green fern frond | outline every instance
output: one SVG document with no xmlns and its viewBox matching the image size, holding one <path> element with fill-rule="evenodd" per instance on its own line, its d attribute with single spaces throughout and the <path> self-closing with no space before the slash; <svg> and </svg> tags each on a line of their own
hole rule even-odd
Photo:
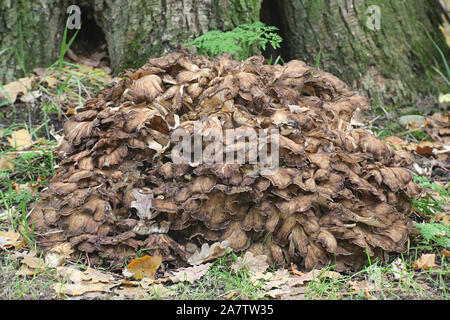
<svg viewBox="0 0 450 320">
<path fill-rule="evenodd" d="M 196 47 L 199 54 L 203 54 L 212 58 L 223 53 L 228 52 L 237 57 L 241 60 L 245 60 L 249 57 L 252 46 L 256 46 L 264 50 L 266 49 L 267 44 L 269 44 L 275 49 L 279 48 L 282 38 L 275 32 L 278 28 L 271 26 L 267 26 L 261 22 L 256 22 L 252 24 L 243 24 L 230 31 L 223 32 L 218 30 L 212 30 L 198 37 L 192 41 L 184 44 Z"/>
</svg>

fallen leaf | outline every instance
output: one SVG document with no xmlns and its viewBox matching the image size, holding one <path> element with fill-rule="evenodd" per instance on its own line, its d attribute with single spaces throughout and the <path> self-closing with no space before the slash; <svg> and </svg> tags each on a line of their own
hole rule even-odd
<svg viewBox="0 0 450 320">
<path fill-rule="evenodd" d="M 357 294 L 361 292 L 366 292 L 374 289 L 373 285 L 369 283 L 365 280 L 359 281 L 351 281 L 351 280 L 347 282 L 347 283 L 353 291 L 352 290 L 351 294 Z"/>
<path fill-rule="evenodd" d="M 269 290 L 273 288 L 278 288 L 283 285 L 287 285 L 291 287 L 300 286 L 304 284 L 305 282 L 313 280 L 313 276 L 312 272 L 309 272 L 303 276 L 299 277 L 295 276 L 291 276 L 289 272 L 283 269 L 284 270 L 279 270 L 274 273 L 272 278 L 267 282 L 260 287 L 265 290 Z"/>
<path fill-rule="evenodd" d="M 332 280 L 336 280 L 342 277 L 343 276 L 339 273 L 334 271 L 319 269 L 321 270 L 312 270 L 311 272 L 314 279 L 321 279 L 328 278 Z"/>
<path fill-rule="evenodd" d="M 254 284 L 262 280 L 263 281 L 267 281 L 274 277 L 275 276 L 271 273 L 261 272 L 250 273 L 250 281 Z"/>
<path fill-rule="evenodd" d="M 128 286 L 122 287 L 123 286 L 120 287 L 115 289 L 113 292 L 123 299 L 124 298 L 141 299 L 145 299 L 148 294 L 143 288 L 138 286 L 134 287 L 130 287 Z"/>
<path fill-rule="evenodd" d="M 84 271 L 68 267 L 58 267 L 56 268 L 58 278 L 64 280 L 68 280 L 73 283 L 85 282 L 98 283 L 109 283 L 113 281 L 114 277 L 110 274 L 105 273 L 91 268 L 88 268 Z"/>
<path fill-rule="evenodd" d="M 211 263 L 207 263 L 209 264 L 202 264 L 200 265 L 187 268 L 180 268 L 176 271 L 172 272 L 174 274 L 168 278 L 174 283 L 181 282 L 192 282 L 200 279 L 206 274 L 208 270 L 211 265 Z"/>
<path fill-rule="evenodd" d="M 162 257 L 158 256 L 150 256 L 146 255 L 146 256 L 139 258 L 133 260 L 128 264 L 127 269 L 129 272 L 133 273 L 134 278 L 139 280 L 145 277 L 147 278 L 154 279 L 157 270 L 160 266 L 162 261 Z"/>
<path fill-rule="evenodd" d="M 7 249 L 13 247 L 15 247 L 15 249 L 20 249 L 26 242 L 24 238 L 22 237 L 20 233 L 14 231 L 14 230 L 10 230 L 6 232 L 2 231 L 0 233 L 0 243 L 3 243 L 3 245 L 0 244 L 0 249 Z"/>
<path fill-rule="evenodd" d="M 30 252 L 28 255 L 23 256 L 22 264 L 18 271 L 17 270 L 15 274 L 19 276 L 32 276 L 41 273 L 44 269 L 44 261 L 40 258 L 34 257 L 34 252 Z"/>
<path fill-rule="evenodd" d="M 285 300 L 296 300 L 303 299 L 305 298 L 306 286 L 291 287 L 289 288 L 286 286 L 284 286 L 280 289 L 287 291 L 288 289 L 288 292 L 287 292 L 280 297 L 280 299 Z"/>
<path fill-rule="evenodd" d="M 201 252 L 197 251 L 188 259 L 188 263 L 192 265 L 197 265 L 202 264 L 208 261 L 213 260 L 223 255 L 231 250 L 228 245 L 228 241 L 224 240 L 226 241 L 213 243 L 210 247 L 208 243 L 203 244 L 200 251 Z"/>
<path fill-rule="evenodd" d="M 58 79 L 55 77 L 51 76 L 47 76 L 40 79 L 42 80 L 39 82 L 43 82 L 47 83 L 48 88 L 55 88 L 58 82 Z"/>
<path fill-rule="evenodd" d="M 24 78 L 21 78 L 18 80 L 7 84 L 3 86 L 4 91 L 0 89 L 0 97 L 4 97 L 7 98 L 10 103 L 15 103 L 16 99 L 19 94 L 24 94 L 29 90 L 31 90 L 34 77 L 28 77 Z"/>
<path fill-rule="evenodd" d="M 15 155 L 11 154 L 5 154 L 1 156 L 0 157 L 0 170 L 6 170 L 13 169 L 14 167 L 14 165 Z"/>
<path fill-rule="evenodd" d="M 12 247 L 12 245 L 11 241 L 8 237 L 2 236 L 0 236 L 0 249 L 4 250 L 8 248 Z"/>
<path fill-rule="evenodd" d="M 273 298 L 279 298 L 286 294 L 290 292 L 291 291 L 287 291 L 280 289 L 274 289 L 265 293 L 265 296 Z"/>
<path fill-rule="evenodd" d="M 423 254 L 414 264 L 414 269 L 417 270 L 426 270 L 438 267 L 439 266 L 435 264 L 435 254 Z"/>
<path fill-rule="evenodd" d="M 89 281 L 93 283 L 109 283 L 113 281 L 114 277 L 110 274 L 108 274 L 92 268 L 87 268 L 82 274 L 81 279 L 84 281 Z"/>
<path fill-rule="evenodd" d="M 392 264 L 392 268 L 391 270 L 395 279 L 397 280 L 401 280 L 405 279 L 407 272 L 406 268 L 401 259 L 399 258 L 397 258 Z"/>
<path fill-rule="evenodd" d="M 56 294 L 60 295 L 67 294 L 65 295 L 77 296 L 82 295 L 89 292 L 110 292 L 110 289 L 115 286 L 114 284 L 94 283 L 89 282 L 85 283 L 61 284 L 60 283 L 52 285 L 54 290 L 55 290 Z"/>
<path fill-rule="evenodd" d="M 37 269 L 43 266 L 44 265 L 44 261 L 43 263 L 42 259 L 29 255 L 28 255 L 23 258 L 22 263 L 33 269 Z"/>
<path fill-rule="evenodd" d="M 269 266 L 267 262 L 267 255 L 260 255 L 254 256 L 252 252 L 247 251 L 243 257 L 238 257 L 236 261 L 231 265 L 231 269 L 235 272 L 239 270 L 247 270 L 252 273 L 263 272 L 267 270 Z"/>
<path fill-rule="evenodd" d="M 400 148 L 407 145 L 407 142 L 396 136 L 390 136 L 383 140 L 387 142 L 388 142 L 394 145 L 395 147 Z"/>
<path fill-rule="evenodd" d="M 57 267 L 56 272 L 59 279 L 65 283 L 58 283 L 53 285 L 53 288 L 58 295 L 64 294 L 74 296 L 79 296 L 89 292 L 110 292 L 111 287 L 117 286 L 117 282 L 113 282 L 114 278 L 112 275 L 90 268 L 83 271 L 77 269 L 66 267 Z"/>
<path fill-rule="evenodd" d="M 416 152 L 420 155 L 426 156 L 434 154 L 433 153 L 434 145 L 432 142 L 428 141 L 423 141 L 416 146 Z"/>
<path fill-rule="evenodd" d="M 56 267 L 61 266 L 70 255 L 74 252 L 70 244 L 71 243 L 66 242 L 56 246 L 49 250 L 45 256 L 45 261 L 48 267 Z"/>
<path fill-rule="evenodd" d="M 442 249 L 441 251 L 441 255 L 445 255 L 448 259 L 450 256 L 450 251 L 446 249 Z"/>
<path fill-rule="evenodd" d="M 35 90 L 37 91 L 29 91 L 22 95 L 19 99 L 21 102 L 28 103 L 33 103 L 35 102 L 37 98 L 39 98 L 42 94 L 40 90 Z"/>
<path fill-rule="evenodd" d="M 31 137 L 29 133 L 26 129 L 22 129 L 15 131 L 10 135 L 12 136 L 7 138 L 7 139 L 11 146 L 15 148 L 22 148 L 30 146 L 32 143 Z"/>
<path fill-rule="evenodd" d="M 161 284 L 152 284 L 150 287 L 144 288 L 144 285 L 143 288 L 145 289 L 149 292 L 156 295 L 160 297 L 167 297 L 175 295 L 176 293 L 168 288 Z"/>
<path fill-rule="evenodd" d="M 21 266 L 15 273 L 15 275 L 19 276 L 28 277 L 26 276 L 31 276 L 35 275 L 39 273 L 39 270 L 34 269 L 30 268 L 26 265 L 21 265 Z"/>
</svg>

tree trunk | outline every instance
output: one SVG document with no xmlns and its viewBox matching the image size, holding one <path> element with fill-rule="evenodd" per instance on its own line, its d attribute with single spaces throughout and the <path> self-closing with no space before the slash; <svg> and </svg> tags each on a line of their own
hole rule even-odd
<svg viewBox="0 0 450 320">
<path fill-rule="evenodd" d="M 60 0 L 0 0 L 0 82 L 4 83 L 24 74 L 16 56 L 24 61 L 24 70 L 29 72 L 35 67 L 45 67 L 57 60 L 69 5 L 75 4 L 80 7 L 82 26 L 75 42 L 87 42 L 94 46 L 104 43 L 107 47 L 112 69 L 116 73 L 128 68 L 138 68 L 150 57 L 163 55 L 179 45 L 213 29 L 228 30 L 242 23 L 250 23 L 260 19 L 267 24 L 277 26 L 284 40 L 280 49 L 276 52 L 266 51 L 266 55 L 280 54 L 284 60 L 301 59 L 312 65 L 316 64 L 320 52 L 319 68 L 334 74 L 369 96 L 373 102 L 402 104 L 417 100 L 422 96 L 437 92 L 435 72 L 430 70 L 430 65 L 442 63 L 436 50 L 424 31 L 428 31 L 448 58 L 449 50 L 438 27 L 442 21 L 439 0 L 391 1 L 373 0 L 369 1 L 359 0 L 176 0 L 80 0 L 76 1 Z M 380 13 L 380 26 L 374 25 L 371 5 L 378 6 Z M 23 52 L 21 48 L 21 38 L 23 42 Z"/>
<path fill-rule="evenodd" d="M 59 0 L 8 0 L 0 2 L 0 52 L 5 48 L 10 48 L 0 56 L 0 82 L 10 81 L 22 71 L 17 62 L 14 49 L 20 51 L 19 21 L 22 26 L 22 37 L 24 45 L 26 71 L 30 71 L 34 67 L 48 66 L 57 59 L 66 20 L 70 16 L 65 12 L 72 3 L 81 8 L 81 28 L 74 43 L 81 41 L 99 45 L 102 40 L 106 42 L 113 72 L 119 72 L 126 68 L 136 68 L 145 63 L 148 58 L 163 55 L 183 43 L 213 29 L 228 30 L 240 24 L 253 22 L 259 20 L 260 0 L 137 0 L 133 1 L 121 0 L 81 0 L 77 1 Z"/>
<path fill-rule="evenodd" d="M 320 50 L 321 54 L 319 64 L 321 69 L 334 74 L 355 88 L 359 89 L 370 97 L 373 102 L 400 104 L 418 100 L 422 94 L 436 93 L 435 72 L 430 70 L 430 66 L 436 63 L 442 64 L 436 49 L 427 37 L 425 30 L 427 30 L 449 58 L 448 47 L 438 26 L 443 22 L 441 16 L 443 12 L 438 0 L 421 0 L 409 1 L 387 0 L 314 0 L 283 0 L 276 2 L 267 0 L 262 3 L 261 18 L 267 24 L 278 26 L 284 39 L 283 46 L 279 52 L 284 59 L 301 59 L 312 65 L 316 64 Z M 379 10 L 379 26 L 375 22 L 376 10 Z"/>
</svg>

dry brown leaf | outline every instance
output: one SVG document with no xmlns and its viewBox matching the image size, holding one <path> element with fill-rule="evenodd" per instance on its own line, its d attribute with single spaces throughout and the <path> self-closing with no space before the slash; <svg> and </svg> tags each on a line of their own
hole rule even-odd
<svg viewBox="0 0 450 320">
<path fill-rule="evenodd" d="M 57 267 L 62 265 L 69 256 L 74 252 L 70 243 L 66 242 L 58 245 L 49 250 L 50 251 L 46 253 L 45 258 L 46 265 L 50 267 Z"/>
<path fill-rule="evenodd" d="M 129 287 L 131 286 L 121 286 L 117 288 L 113 290 L 113 292 L 123 299 L 125 298 L 140 299 L 145 299 L 149 293 L 141 287 L 137 286 Z"/>
<path fill-rule="evenodd" d="M 268 272 L 256 272 L 250 274 L 250 281 L 254 284 L 256 284 L 261 281 L 268 281 L 274 277 L 274 276 L 272 273 Z"/>
<path fill-rule="evenodd" d="M 21 267 L 15 273 L 15 275 L 21 276 L 25 277 L 32 276 L 36 275 L 40 273 L 40 270 L 38 269 L 29 268 L 27 265 L 21 265 Z"/>
<path fill-rule="evenodd" d="M 92 268 L 87 268 L 83 273 L 81 276 L 81 280 L 84 281 L 89 281 L 93 283 L 109 283 L 113 281 L 114 277 L 110 274 L 108 274 Z"/>
<path fill-rule="evenodd" d="M 399 258 L 398 258 L 392 263 L 392 267 L 391 270 L 395 279 L 397 280 L 401 280 L 405 279 L 407 272 L 405 265 L 404 265 L 402 260 Z"/>
<path fill-rule="evenodd" d="M 370 291 L 374 289 L 374 286 L 370 283 L 369 283 L 365 280 L 361 280 L 363 281 L 348 281 L 347 283 L 353 291 L 351 294 L 357 294 L 361 292 L 365 292 Z"/>
<path fill-rule="evenodd" d="M 110 274 L 103 272 L 90 268 L 88 268 L 84 271 L 83 271 L 69 267 L 56 267 L 58 278 L 62 280 L 68 280 L 73 283 L 89 282 L 94 284 L 99 283 L 110 283 L 114 281 L 114 277 Z"/>
<path fill-rule="evenodd" d="M 334 271 L 329 270 L 325 270 L 321 269 L 322 270 L 313 270 L 310 272 L 312 275 L 314 279 L 321 279 L 328 278 L 332 280 L 337 280 L 343 276 L 339 273 Z"/>
<path fill-rule="evenodd" d="M 247 251 L 243 257 L 238 257 L 236 261 L 231 265 L 231 269 L 235 272 L 239 270 L 247 270 L 252 273 L 262 272 L 266 271 L 269 266 L 267 262 L 268 258 L 266 255 L 260 255 L 254 256 L 252 252 Z"/>
<path fill-rule="evenodd" d="M 4 236 L 0 236 L 0 249 L 4 250 L 8 248 L 12 247 L 12 243 L 10 239 L 9 238 L 9 237 Z"/>
<path fill-rule="evenodd" d="M 268 297 L 275 298 L 273 299 L 280 298 L 286 294 L 290 293 L 290 290 L 274 289 L 273 290 L 267 291 L 264 295 Z"/>
<path fill-rule="evenodd" d="M 392 144 L 398 148 L 401 148 L 407 145 L 408 143 L 404 140 L 396 136 L 390 136 L 383 140 Z"/>
<path fill-rule="evenodd" d="M 22 263 L 33 269 L 37 269 L 43 266 L 44 264 L 43 260 L 39 258 L 29 255 L 28 255 L 23 258 Z"/>
<path fill-rule="evenodd" d="M 64 295 L 79 296 L 91 292 L 101 292 L 105 293 L 110 292 L 110 289 L 116 285 L 112 284 L 96 283 L 86 282 L 79 283 L 53 284 L 53 288 L 58 295 Z"/>
<path fill-rule="evenodd" d="M 128 264 L 127 269 L 129 272 L 133 273 L 134 278 L 140 280 L 138 279 L 146 278 L 155 279 L 155 275 L 157 270 L 160 266 L 162 261 L 162 256 L 150 256 L 146 255 L 146 256 L 139 258 L 133 260 Z"/>
<path fill-rule="evenodd" d="M 142 219 L 146 218 L 151 219 L 152 217 L 152 211 L 151 213 L 152 206 L 153 194 L 152 193 L 146 194 L 148 193 L 143 193 L 138 190 L 133 190 L 133 195 L 135 199 L 136 200 L 131 202 L 130 207 L 134 208 L 138 211 L 137 212 L 138 217 Z"/>
<path fill-rule="evenodd" d="M 4 97 L 7 98 L 10 103 L 15 103 L 16 99 L 19 94 L 24 94 L 29 90 L 31 90 L 32 86 L 32 82 L 34 81 L 34 77 L 27 77 L 25 78 L 21 78 L 18 80 L 7 84 L 3 86 L 4 90 L 0 90 L 0 97 Z M 4 91 L 5 89 L 6 93 Z"/>
<path fill-rule="evenodd" d="M 26 245 L 26 240 L 22 237 L 20 233 L 14 231 L 14 230 L 10 230 L 6 232 L 0 230 L 0 249 L 7 249 L 13 247 L 15 247 L 15 249 L 20 249 L 25 243 Z"/>
<path fill-rule="evenodd" d="M 434 145 L 432 142 L 428 141 L 423 141 L 416 146 L 416 151 L 419 155 L 428 156 L 433 154 Z"/>
<path fill-rule="evenodd" d="M 60 280 L 64 282 L 64 284 L 60 283 L 54 284 L 53 288 L 57 294 L 64 294 L 74 296 L 79 296 L 89 292 L 110 292 L 111 288 L 118 284 L 114 282 L 114 278 L 112 275 L 96 270 L 89 268 L 84 271 L 68 267 L 56 267 L 57 275 Z"/>
<path fill-rule="evenodd" d="M 438 266 L 435 262 L 436 257 L 435 254 L 423 254 L 414 264 L 414 269 L 417 270 L 426 270 L 434 268 L 437 268 Z"/>
<path fill-rule="evenodd" d="M 211 263 L 208 263 L 186 268 L 180 268 L 175 271 L 173 271 L 171 276 L 169 278 L 173 283 L 182 282 L 192 282 L 200 279 L 208 272 L 209 268 L 211 265 Z"/>
<path fill-rule="evenodd" d="M 446 249 L 442 249 L 441 251 L 441 255 L 446 256 L 448 258 L 450 258 L 450 251 Z"/>
<path fill-rule="evenodd" d="M 5 154 L 1 156 L 0 157 L 0 170 L 6 170 L 13 169 L 14 167 L 15 154 Z"/>
<path fill-rule="evenodd" d="M 213 260 L 225 254 L 231 250 L 228 245 L 228 240 L 223 240 L 225 241 L 213 243 L 210 247 L 208 243 L 203 244 L 200 251 L 198 251 L 194 254 L 188 259 L 188 263 L 192 265 L 197 265 L 202 264 L 211 260 Z"/>
<path fill-rule="evenodd" d="M 272 276 L 267 283 L 262 284 L 261 289 L 268 290 L 281 287 L 282 285 L 286 285 L 290 287 L 294 287 L 303 285 L 304 283 L 312 280 L 313 276 L 311 272 L 299 277 L 291 275 L 288 270 L 283 269 L 277 271 L 270 276 Z"/>
<path fill-rule="evenodd" d="M 17 270 L 15 274 L 17 275 L 26 277 L 27 276 L 32 276 L 41 273 L 44 269 L 45 265 L 43 260 L 40 258 L 35 257 L 33 251 L 28 254 L 23 256 L 22 264 L 18 271 Z"/>
</svg>

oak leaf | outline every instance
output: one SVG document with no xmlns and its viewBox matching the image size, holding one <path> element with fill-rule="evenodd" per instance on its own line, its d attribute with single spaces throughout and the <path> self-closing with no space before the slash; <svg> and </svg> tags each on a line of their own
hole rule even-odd
<svg viewBox="0 0 450 320">
<path fill-rule="evenodd" d="M 162 256 L 150 256 L 146 255 L 146 256 L 132 260 L 127 266 L 127 270 L 132 273 L 134 278 L 140 280 L 138 279 L 146 278 L 155 279 L 155 275 L 157 270 L 160 266 L 162 261 Z"/>
</svg>

